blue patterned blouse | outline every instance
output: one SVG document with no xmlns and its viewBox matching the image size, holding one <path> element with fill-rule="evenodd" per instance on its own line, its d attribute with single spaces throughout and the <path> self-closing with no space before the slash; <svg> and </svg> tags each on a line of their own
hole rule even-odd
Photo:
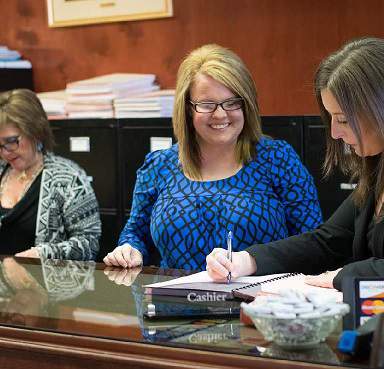
<svg viewBox="0 0 384 369">
<path fill-rule="evenodd" d="M 119 245 L 127 243 L 136 248 L 143 254 L 144 264 L 148 262 L 148 245 L 153 242 L 159 251 L 162 259 L 161 267 L 172 268 L 202 270 L 205 266 L 205 257 L 216 247 L 226 247 L 226 239 L 229 229 L 233 232 L 232 251 L 240 251 L 253 244 L 270 242 L 313 229 L 322 222 L 322 216 L 313 179 L 291 146 L 284 141 L 262 138 L 256 146 L 257 159 L 248 163 L 232 177 L 213 181 L 193 181 L 186 178 L 180 167 L 178 159 L 178 146 L 174 145 L 171 149 L 156 151 L 148 154 L 143 165 L 138 171 L 130 217 L 120 236 Z"/>
</svg>

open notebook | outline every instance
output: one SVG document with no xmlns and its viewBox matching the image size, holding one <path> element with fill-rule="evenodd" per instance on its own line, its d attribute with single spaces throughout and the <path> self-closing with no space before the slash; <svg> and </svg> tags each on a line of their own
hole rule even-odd
<svg viewBox="0 0 384 369">
<path fill-rule="evenodd" d="M 195 300 L 206 298 L 214 300 L 218 295 L 222 299 L 229 300 L 227 299 L 239 298 L 245 300 L 253 300 L 259 292 L 272 293 L 277 293 L 281 290 L 288 289 L 295 289 L 303 292 L 310 291 L 321 291 L 321 293 L 332 293 L 338 295 L 338 299 L 342 300 L 341 293 L 333 289 L 317 287 L 309 285 L 304 282 L 305 275 L 297 273 L 289 273 L 260 276 L 241 277 L 233 280 L 229 284 L 224 282 L 215 282 L 211 279 L 206 271 L 198 273 L 164 282 L 145 285 L 145 294 L 188 297 L 192 293 Z"/>
</svg>

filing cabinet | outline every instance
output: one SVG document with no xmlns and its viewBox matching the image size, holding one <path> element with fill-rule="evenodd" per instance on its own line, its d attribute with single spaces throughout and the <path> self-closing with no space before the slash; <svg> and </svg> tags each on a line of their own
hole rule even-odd
<svg viewBox="0 0 384 369">
<path fill-rule="evenodd" d="M 119 133 L 120 143 L 120 158 L 122 178 L 123 204 L 124 212 L 129 212 L 131 207 L 134 187 L 136 180 L 136 172 L 142 165 L 146 156 L 151 150 L 168 147 L 175 142 L 173 135 L 172 123 L 170 118 L 156 118 L 146 119 L 130 119 L 120 120 L 119 125 L 120 135 Z"/>
<path fill-rule="evenodd" d="M 110 211 L 103 209 L 100 211 L 100 215 L 102 226 L 102 233 L 99 244 L 100 246 L 99 253 L 97 259 L 100 263 L 106 255 L 114 249 L 117 245 L 118 240 L 122 227 L 122 223 L 120 214 L 116 211 Z"/>
<path fill-rule="evenodd" d="M 304 152 L 303 151 L 303 126 L 302 117 L 296 116 L 262 116 L 262 127 L 263 133 L 275 139 L 280 139 L 284 140 L 289 143 L 300 157 L 303 161 Z"/>
<path fill-rule="evenodd" d="M 72 160 L 82 167 L 91 178 L 93 187 L 100 207 L 100 214 L 102 225 L 102 236 L 100 242 L 100 249 L 98 261 L 101 261 L 103 257 L 117 245 L 117 239 L 122 226 L 121 199 L 121 187 L 118 172 L 117 123 L 115 119 L 79 119 L 77 120 L 54 120 L 50 122 L 56 143 L 54 150 L 56 154 Z"/>
<path fill-rule="evenodd" d="M 322 166 L 324 161 L 326 149 L 326 135 L 325 128 L 319 116 L 308 116 L 304 118 L 304 155 L 305 159 L 304 162 L 309 171 L 313 175 L 318 192 L 320 203 L 323 213 L 324 220 L 327 220 L 345 199 L 351 194 L 354 185 L 350 182 L 348 177 L 344 175 L 337 169 L 331 174 L 329 178 L 324 179 L 323 176 Z"/>
<path fill-rule="evenodd" d="M 59 155 L 70 159 L 74 161 L 86 170 L 87 174 L 92 177 L 92 184 L 99 202 L 100 208 L 105 209 L 117 209 L 119 198 L 119 187 L 117 169 L 118 171 L 118 162 L 116 121 L 111 119 L 87 120 L 82 120 L 69 120 L 51 121 L 51 126 L 53 130 L 56 143 L 54 152 Z"/>
<path fill-rule="evenodd" d="M 34 89 L 32 69 L 14 68 L 0 68 L 0 91 L 5 91 L 18 88 L 26 88 L 32 90 Z"/>
</svg>

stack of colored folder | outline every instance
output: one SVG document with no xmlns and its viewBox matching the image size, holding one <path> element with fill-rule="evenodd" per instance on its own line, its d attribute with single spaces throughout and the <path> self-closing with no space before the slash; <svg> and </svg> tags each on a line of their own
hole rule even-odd
<svg viewBox="0 0 384 369">
<path fill-rule="evenodd" d="M 19 69 L 31 69 L 32 67 L 30 61 L 21 59 L 21 55 L 18 51 L 14 50 L 10 50 L 8 47 L 0 45 L 0 68 Z"/>
<path fill-rule="evenodd" d="M 117 73 L 97 77 L 85 80 L 69 83 L 66 88 L 67 98 L 67 103 L 66 107 L 69 118 L 110 118 L 114 117 L 113 100 L 121 98 L 125 98 L 139 95 L 159 89 L 155 82 L 155 75 L 150 74 Z"/>
<path fill-rule="evenodd" d="M 174 98 L 174 90 L 161 90 L 152 92 L 133 97 L 118 98 L 114 100 L 115 114 L 116 118 L 143 118 L 166 117 L 172 117 Z"/>
<path fill-rule="evenodd" d="M 66 105 L 67 96 L 64 90 L 59 91 L 47 92 L 37 94 L 37 95 L 41 102 L 46 113 L 47 113 L 48 119 L 63 119 L 67 118 Z"/>
</svg>

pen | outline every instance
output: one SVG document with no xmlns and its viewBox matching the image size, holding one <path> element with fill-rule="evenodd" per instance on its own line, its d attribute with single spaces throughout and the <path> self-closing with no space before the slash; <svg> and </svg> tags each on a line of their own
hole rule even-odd
<svg viewBox="0 0 384 369">
<path fill-rule="evenodd" d="M 229 231 L 227 237 L 227 257 L 232 263 L 232 233 L 233 232 Z M 231 281 L 231 272 L 229 272 L 227 278 L 227 283 L 230 283 Z"/>
</svg>

